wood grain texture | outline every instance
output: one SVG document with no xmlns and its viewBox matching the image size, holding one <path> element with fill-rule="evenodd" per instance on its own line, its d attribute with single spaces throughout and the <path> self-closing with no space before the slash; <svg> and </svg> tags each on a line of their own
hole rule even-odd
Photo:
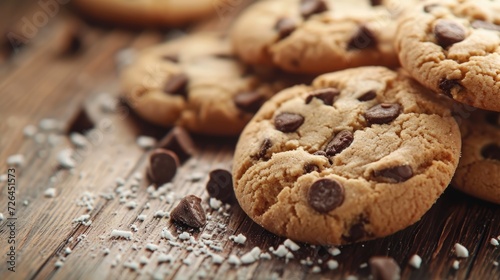
<svg viewBox="0 0 500 280">
<path fill-rule="evenodd" d="M 183 164 L 178 171 L 171 188 L 162 198 L 151 198 L 147 190 L 149 183 L 144 176 L 149 152 L 136 145 L 138 135 L 148 135 L 159 139 L 169 132 L 139 120 L 126 106 L 114 114 L 101 111 L 99 97 L 101 92 L 120 95 L 115 58 L 116 51 L 126 48 L 140 49 L 163 40 L 166 32 L 146 31 L 132 31 L 91 25 L 84 37 L 89 41 L 81 53 L 72 57 L 59 57 L 55 39 L 69 18 L 65 11 L 53 18 L 25 48 L 0 67 L 0 174 L 7 173 L 6 158 L 13 154 L 24 154 L 26 165 L 18 168 L 16 241 L 17 264 L 15 273 L 8 271 L 5 261 L 1 260 L 0 279 L 150 279 L 154 277 L 169 279 L 255 279 L 344 279 L 351 274 L 365 280 L 370 276 L 369 268 L 363 265 L 374 255 L 392 256 L 401 266 L 403 279 L 500 279 L 500 269 L 492 263 L 500 260 L 499 249 L 489 244 L 491 238 L 500 235 L 499 207 L 448 189 L 429 212 L 416 224 L 387 238 L 341 247 L 341 254 L 334 257 L 324 247 L 301 244 L 293 259 L 286 261 L 273 255 L 271 260 L 263 260 L 236 268 L 227 261 L 229 255 L 241 256 L 257 246 L 267 253 L 270 247 L 276 248 L 285 240 L 266 231 L 249 219 L 236 204 L 221 212 L 209 209 L 205 186 L 210 170 L 217 168 L 230 169 L 236 138 L 193 137 L 200 152 Z M 213 234 L 212 241 L 221 246 L 223 251 L 208 250 L 198 256 L 185 245 L 181 247 L 173 246 L 161 236 L 162 229 L 167 228 L 176 236 L 185 229 L 171 223 L 168 218 L 153 218 L 157 210 L 170 211 L 182 197 L 193 193 L 203 198 L 203 204 L 212 217 L 207 226 L 191 233 L 198 242 L 203 233 Z M 37 124 L 42 118 L 54 118 L 63 121 L 64 130 L 50 133 L 60 140 L 59 144 L 39 143 L 24 137 L 22 131 L 27 124 Z M 85 149 L 75 148 L 67 136 L 67 131 L 86 114 L 92 121 L 95 129 L 87 135 L 90 142 Z M 56 160 L 59 150 L 72 148 L 77 155 L 77 164 L 73 171 L 60 168 Z M 453 246 L 458 242 L 468 248 L 471 256 L 460 260 L 460 269 L 451 268 L 455 258 Z M 5 258 L 8 248 L 6 241 L 10 233 L 4 220 L 0 225 L 0 257 Z M 112 229 L 131 230 L 131 224 L 138 228 L 132 240 L 110 238 Z M 219 17 L 212 21 L 185 29 L 201 30 L 223 28 L 231 21 L 221 24 Z M 407 262 L 414 253 L 423 258 L 422 267 L 418 270 L 410 267 Z M 1 182 L 0 213 L 6 214 L 6 182 Z M 86 226 L 72 221 L 84 214 L 89 214 L 93 224 Z M 236 244 L 228 237 L 242 233 L 248 238 L 244 245 Z M 11 1 L 0 4 L 0 15 L 15 10 Z M 140 262 L 141 258 L 149 260 L 135 271 L 123 265 L 132 262 Z M 157 263 L 160 253 L 170 254 L 175 260 L 170 263 Z M 211 252 L 227 258 L 222 264 L 212 264 Z M 35 2 L 21 2 L 23 11 L 36 11 Z M 325 263 L 333 259 L 339 261 L 339 268 L 330 272 Z M 322 269 L 320 273 L 315 273 L 312 266 L 301 264 L 307 258 Z M 92 210 L 80 205 L 84 197 L 92 197 Z M 51 186 L 58 192 L 54 198 L 45 198 L 44 193 Z M 147 251 L 145 247 L 148 242 L 160 246 L 156 252 Z M 120 191 L 131 191 L 125 200 L 120 199 Z M 138 206 L 130 210 L 127 203 L 134 200 Z M 125 186 L 117 185 L 116 178 L 124 178 Z M 145 222 L 137 219 L 139 214 L 147 215 Z M 63 259 L 64 266 L 56 268 L 55 263 Z M 144 178 L 137 181 L 136 174 L 141 174 Z M 64 252 L 69 247 L 72 251 L 69 255 Z M 186 259 L 192 262 L 188 265 L 183 263 Z"/>
</svg>

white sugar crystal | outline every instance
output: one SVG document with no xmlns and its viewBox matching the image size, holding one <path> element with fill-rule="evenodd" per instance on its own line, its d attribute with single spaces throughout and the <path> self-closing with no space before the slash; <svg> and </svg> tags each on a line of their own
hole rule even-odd
<svg viewBox="0 0 500 280">
<path fill-rule="evenodd" d="M 146 136 L 139 136 L 136 141 L 137 145 L 142 148 L 145 149 L 149 149 L 153 148 L 156 144 L 156 139 L 152 137 Z"/>
<path fill-rule="evenodd" d="M 62 127 L 62 123 L 55 119 L 47 118 L 43 118 L 39 123 L 39 128 L 44 131 L 60 130 Z"/>
<path fill-rule="evenodd" d="M 138 230 L 138 229 L 137 225 L 133 224 L 129 227 L 135 232 L 139 231 Z"/>
<path fill-rule="evenodd" d="M 135 209 L 137 206 L 137 202 L 133 201 L 129 201 L 124 205 L 128 208 L 131 209 Z"/>
<path fill-rule="evenodd" d="M 199 181 L 204 178 L 205 174 L 200 172 L 193 172 L 190 176 L 190 178 L 189 176 L 190 181 L 195 182 Z"/>
<path fill-rule="evenodd" d="M 59 268 L 63 266 L 65 264 L 61 261 L 60 260 L 56 261 L 55 266 L 57 268 Z"/>
<path fill-rule="evenodd" d="M 67 169 L 70 169 L 75 167 L 76 163 L 72 157 L 73 153 L 74 152 L 70 149 L 64 149 L 59 152 L 57 156 L 57 159 L 60 166 Z"/>
<path fill-rule="evenodd" d="M 228 259 L 228 263 L 233 265 L 237 266 L 241 265 L 241 260 L 235 255 L 230 255 Z"/>
<path fill-rule="evenodd" d="M 245 243 L 247 239 L 244 235 L 240 233 L 236 236 L 232 235 L 229 237 L 229 239 L 234 241 L 234 242 L 239 244 L 243 244 Z"/>
<path fill-rule="evenodd" d="M 499 264 L 499 262 L 495 261 L 493 261 L 493 265 L 496 266 L 500 265 Z"/>
<path fill-rule="evenodd" d="M 3 214 L 4 213 L 0 213 L 0 222 L 4 221 L 5 218 Z"/>
<path fill-rule="evenodd" d="M 201 235 L 202 240 L 203 239 L 211 239 L 212 238 L 212 234 L 204 233 Z"/>
<path fill-rule="evenodd" d="M 53 147 L 54 147 L 61 143 L 62 139 L 62 137 L 56 134 L 51 133 L 51 134 L 48 135 L 47 142 Z"/>
<path fill-rule="evenodd" d="M 286 239 L 283 244 L 292 251 L 296 251 L 300 249 L 300 246 L 291 240 L 290 239 Z"/>
<path fill-rule="evenodd" d="M 358 278 L 357 277 L 353 275 L 349 275 L 346 279 L 345 277 L 345 280 L 358 280 Z"/>
<path fill-rule="evenodd" d="M 259 259 L 261 252 L 260 248 L 256 247 L 254 247 L 251 251 L 245 254 L 241 257 L 241 262 L 244 264 L 250 264 L 254 262 Z"/>
<path fill-rule="evenodd" d="M 56 196 L 56 189 L 54 188 L 49 188 L 45 190 L 44 195 L 45 197 L 52 198 Z"/>
<path fill-rule="evenodd" d="M 108 248 L 104 248 L 103 251 L 104 255 L 108 255 L 110 253 L 110 249 Z"/>
<path fill-rule="evenodd" d="M 154 213 L 154 218 L 161 218 L 166 217 L 167 219 L 170 215 L 170 213 L 169 212 L 165 212 L 161 210 L 159 210 Z"/>
<path fill-rule="evenodd" d="M 225 258 L 217 254 L 212 254 L 210 255 L 212 259 L 212 263 L 217 264 L 221 264 L 225 259 Z"/>
<path fill-rule="evenodd" d="M 28 200 L 24 200 L 23 203 L 24 206 L 28 206 L 29 202 Z"/>
<path fill-rule="evenodd" d="M 131 231 L 125 231 L 121 230 L 113 229 L 111 235 L 111 237 L 122 238 L 128 239 L 130 240 L 132 238 L 133 234 Z"/>
<path fill-rule="evenodd" d="M 494 246 L 498 246 L 499 244 L 498 240 L 494 238 L 491 238 L 490 240 L 490 244 Z"/>
<path fill-rule="evenodd" d="M 334 270 L 338 268 L 339 265 L 337 261 L 335 260 L 329 260 L 327 263 L 327 265 L 330 270 Z"/>
<path fill-rule="evenodd" d="M 23 132 L 24 136 L 30 138 L 34 136 L 37 132 L 37 130 L 36 126 L 32 125 L 27 125 L 29 126 L 24 127 Z"/>
<path fill-rule="evenodd" d="M 87 146 L 88 142 L 87 138 L 81 134 L 76 132 L 72 132 L 70 135 L 70 139 L 73 144 L 77 147 L 83 147 Z"/>
<path fill-rule="evenodd" d="M 8 179 L 8 175 L 6 174 L 1 174 L 0 177 L 0 184 L 2 182 L 6 182 Z"/>
<path fill-rule="evenodd" d="M 137 219 L 141 221 L 142 221 L 146 220 L 147 216 L 148 215 L 142 214 L 140 215 L 138 215 Z"/>
<path fill-rule="evenodd" d="M 81 215 L 80 217 L 73 219 L 73 222 L 76 223 L 82 223 L 90 219 L 90 215 L 88 214 L 83 214 L 85 215 Z"/>
<path fill-rule="evenodd" d="M 182 240 L 186 240 L 190 239 L 190 234 L 187 232 L 183 232 L 177 237 Z"/>
<path fill-rule="evenodd" d="M 161 238 L 162 238 L 170 240 L 174 240 L 177 238 L 169 231 L 171 230 L 167 230 L 169 229 L 165 227 L 164 229 L 163 227 L 161 234 Z"/>
<path fill-rule="evenodd" d="M 44 143 L 46 139 L 46 135 L 42 133 L 36 133 L 34 137 L 34 141 L 38 144 L 40 144 Z M 46 155 L 44 154 L 39 154 L 39 157 L 43 157 Z"/>
<path fill-rule="evenodd" d="M 359 267 L 362 269 L 367 267 L 369 265 L 366 263 L 362 263 Z"/>
<path fill-rule="evenodd" d="M 72 251 L 70 247 L 66 247 L 65 252 L 66 254 L 70 254 Z"/>
<path fill-rule="evenodd" d="M 467 258 L 469 256 L 469 252 L 468 252 L 467 248 L 462 245 L 458 243 L 457 243 L 454 245 L 456 256 L 460 258 Z"/>
<path fill-rule="evenodd" d="M 311 273 L 320 273 L 321 272 L 321 268 L 318 266 L 314 266 L 311 271 L 313 272 Z"/>
<path fill-rule="evenodd" d="M 416 269 L 419 269 L 421 265 L 422 261 L 421 257 L 418 255 L 414 254 L 410 259 L 409 261 L 409 265 L 410 265 Z"/>
<path fill-rule="evenodd" d="M 271 255 L 270 254 L 266 252 L 267 253 L 262 253 L 260 254 L 260 258 L 263 259 L 269 260 L 271 259 Z"/>
<path fill-rule="evenodd" d="M 123 266 L 132 270 L 137 271 L 139 268 L 139 264 L 137 262 L 129 261 L 130 262 L 125 262 L 123 265 Z"/>
<path fill-rule="evenodd" d="M 172 262 L 174 258 L 169 254 L 165 254 L 163 253 L 159 255 L 157 259 L 158 263 L 171 262 Z"/>
<path fill-rule="evenodd" d="M 290 252 L 288 252 L 285 256 L 286 259 L 293 259 L 294 257 L 294 255 Z"/>
<path fill-rule="evenodd" d="M 279 257 L 286 257 L 289 252 L 289 250 L 283 245 L 279 245 L 279 247 L 275 250 L 271 246 L 270 250 L 273 254 Z"/>
<path fill-rule="evenodd" d="M 216 251 L 223 251 L 223 248 L 220 246 L 213 244 L 209 245 L 210 248 Z"/>
<path fill-rule="evenodd" d="M 337 256 L 341 254 L 341 252 L 338 248 L 334 247 L 330 248 L 329 247 L 328 252 L 333 256 Z"/>
<path fill-rule="evenodd" d="M 146 257 L 145 256 L 141 256 L 139 260 L 139 263 L 143 265 L 144 265 L 148 264 L 150 260 Z"/>
<path fill-rule="evenodd" d="M 98 100 L 99 106 L 101 110 L 102 111 L 106 113 L 113 113 L 117 111 L 118 103 L 119 102 L 108 93 L 102 93 L 98 96 Z"/>
<path fill-rule="evenodd" d="M 154 251 L 158 250 L 159 246 L 155 244 L 150 243 L 146 244 L 146 247 L 145 247 L 147 250 Z"/>
<path fill-rule="evenodd" d="M 222 205 L 223 204 L 222 201 L 218 200 L 215 198 L 210 198 L 209 200 L 209 204 L 211 208 L 215 210 L 219 209 Z"/>
<path fill-rule="evenodd" d="M 189 255 L 189 256 L 183 259 L 182 262 L 184 264 L 188 266 L 192 264 L 193 261 L 191 255 Z"/>
<path fill-rule="evenodd" d="M 459 266 L 460 264 L 458 260 L 455 260 L 452 265 L 452 267 L 456 270 L 460 269 L 459 268 Z"/>
<path fill-rule="evenodd" d="M 21 154 L 16 154 L 8 157 L 6 162 L 8 166 L 13 166 L 20 167 L 24 165 L 25 159 L 23 155 Z"/>
<path fill-rule="evenodd" d="M 135 59 L 137 53 L 134 49 L 130 48 L 124 48 L 126 49 L 119 50 L 115 55 L 115 61 L 118 68 L 120 70 L 124 67 L 132 63 Z"/>
</svg>

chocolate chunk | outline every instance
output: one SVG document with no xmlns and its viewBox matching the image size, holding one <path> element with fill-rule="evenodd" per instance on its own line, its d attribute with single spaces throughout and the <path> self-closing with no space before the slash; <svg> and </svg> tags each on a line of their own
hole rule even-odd
<svg viewBox="0 0 500 280">
<path fill-rule="evenodd" d="M 188 195 L 182 199 L 179 203 L 171 212 L 171 216 L 170 216 L 173 221 L 181 223 L 194 228 L 198 228 L 203 227 L 206 223 L 206 215 L 201 205 L 201 199 L 194 195 Z"/>
<path fill-rule="evenodd" d="M 375 6 L 382 5 L 382 0 L 372 0 L 370 1 L 372 6 Z"/>
<path fill-rule="evenodd" d="M 186 74 L 180 73 L 178 74 L 172 75 L 168 81 L 167 82 L 164 88 L 164 92 L 170 94 L 177 94 L 186 96 L 186 92 L 188 83 L 188 77 Z"/>
<path fill-rule="evenodd" d="M 392 121 L 398 117 L 402 110 L 402 105 L 395 103 L 382 103 L 372 107 L 366 111 L 364 115 L 367 120 L 370 124 L 384 124 L 388 123 Z"/>
<path fill-rule="evenodd" d="M 495 24 L 490 22 L 480 20 L 476 20 L 471 23 L 471 26 L 476 29 L 485 29 L 489 30 L 498 31 L 500 32 L 500 25 Z"/>
<path fill-rule="evenodd" d="M 370 235 L 365 229 L 364 227 L 366 223 L 368 223 L 367 219 L 363 217 L 360 217 L 359 221 L 353 224 L 350 228 L 347 237 L 346 235 L 342 235 L 342 239 L 349 243 L 357 242 L 358 241 Z"/>
<path fill-rule="evenodd" d="M 352 132 L 347 130 L 343 130 L 336 134 L 334 138 L 328 143 L 325 150 L 327 155 L 329 156 L 333 156 L 341 152 L 345 149 L 350 146 L 354 139 L 354 137 Z"/>
<path fill-rule="evenodd" d="M 315 171 L 319 171 L 319 167 L 317 165 L 309 163 L 304 166 L 304 169 L 305 173 L 310 173 Z"/>
<path fill-rule="evenodd" d="M 331 211 L 343 204 L 344 198 L 344 189 L 342 185 L 338 182 L 332 179 L 320 179 L 311 185 L 308 194 L 308 202 L 311 207 L 315 210 L 321 213 L 326 213 Z"/>
<path fill-rule="evenodd" d="M 171 181 L 175 175 L 179 165 L 179 161 L 177 155 L 173 152 L 169 150 L 161 149 L 155 149 L 151 154 L 149 160 L 148 174 L 150 179 L 158 186 L 162 185 Z"/>
<path fill-rule="evenodd" d="M 381 177 L 385 178 L 390 179 L 391 182 L 397 182 L 395 183 L 403 182 L 409 179 L 413 176 L 413 171 L 411 166 L 407 165 L 403 165 L 399 166 L 396 166 L 373 172 L 373 176 L 376 178 L 381 178 Z"/>
<path fill-rule="evenodd" d="M 210 196 L 219 200 L 225 203 L 229 203 L 235 200 L 235 196 L 233 187 L 232 176 L 229 171 L 221 169 L 214 169 L 209 174 L 209 181 L 207 182 L 206 189 Z"/>
<path fill-rule="evenodd" d="M 284 112 L 285 113 L 281 113 L 275 117 L 274 124 L 276 129 L 285 133 L 294 132 L 302 125 L 304 121 L 304 117 L 298 114 L 294 113 L 290 113 Z"/>
<path fill-rule="evenodd" d="M 160 140 L 159 145 L 160 148 L 169 149 L 176 153 L 182 163 L 196 153 L 196 147 L 192 139 L 189 134 L 184 128 L 177 126 L 170 130 L 170 131 L 164 138 Z"/>
<path fill-rule="evenodd" d="M 236 107 L 245 112 L 252 113 L 254 113 L 258 111 L 261 106 L 265 101 L 265 97 L 258 92 L 252 91 L 249 91 L 245 92 L 241 92 L 237 94 L 233 97 L 233 101 L 236 106 Z"/>
<path fill-rule="evenodd" d="M 270 139 L 266 138 L 262 143 L 260 147 L 259 151 L 256 155 L 250 156 L 254 159 L 257 160 L 264 159 L 268 159 L 266 156 L 268 149 L 270 149 L 272 146 L 272 142 Z"/>
<path fill-rule="evenodd" d="M 327 89 L 322 89 L 316 90 L 309 94 L 305 100 L 305 103 L 308 104 L 312 101 L 313 98 L 317 98 L 321 100 L 322 100 L 325 105 L 333 105 L 334 100 L 336 96 L 340 94 L 340 90 L 333 88 L 325 88 Z"/>
<path fill-rule="evenodd" d="M 377 40 L 373 32 L 364 25 L 361 25 L 357 31 L 348 43 L 347 48 L 348 50 L 352 50 L 356 49 L 360 50 L 370 48 L 375 48 L 377 44 Z"/>
<path fill-rule="evenodd" d="M 328 6 L 324 0 L 301 0 L 300 6 L 300 10 L 302 17 L 306 18 L 306 19 L 312 15 L 324 12 L 328 10 Z"/>
<path fill-rule="evenodd" d="M 441 79 L 438 86 L 442 90 L 443 94 L 447 95 L 448 97 L 452 98 L 453 96 L 451 93 L 452 89 L 455 88 L 459 88 L 459 90 L 463 88 L 462 87 L 460 83 L 460 80 L 456 79 L 449 80 L 445 78 L 444 78 L 442 79 Z"/>
<path fill-rule="evenodd" d="M 483 148 L 481 151 L 482 156 L 486 159 L 489 159 L 496 160 L 500 161 L 500 146 L 496 144 L 492 143 L 484 147 Z"/>
<path fill-rule="evenodd" d="M 500 127 L 500 113 L 496 112 L 488 112 L 485 114 L 485 118 L 486 122 L 494 126 L 499 127 Z"/>
<path fill-rule="evenodd" d="M 370 266 L 372 275 L 374 280 L 398 280 L 402 277 L 400 275 L 401 271 L 399 266 L 393 258 L 382 256 L 374 256 L 369 259 Z"/>
<path fill-rule="evenodd" d="M 175 54 L 166 54 L 168 55 L 164 55 L 161 57 L 162 59 L 170 61 L 174 63 L 178 63 L 179 61 L 179 55 Z"/>
<path fill-rule="evenodd" d="M 276 23 L 274 29 L 278 32 L 279 36 L 279 40 L 287 37 L 292 33 L 294 32 L 297 26 L 295 21 L 293 19 L 287 18 L 280 18 Z"/>
<path fill-rule="evenodd" d="M 366 101 L 373 100 L 377 96 L 375 91 L 373 90 L 371 90 L 367 92 L 362 95 L 363 96 L 358 97 L 358 100 L 363 102 Z"/>
<path fill-rule="evenodd" d="M 434 27 L 433 31 L 437 40 L 437 42 L 441 47 L 446 48 L 456 43 L 460 42 L 464 40 L 466 36 L 465 29 L 460 25 L 452 21 L 448 20 L 440 20 Z"/>
<path fill-rule="evenodd" d="M 423 9 L 426 13 L 430 13 L 433 9 L 441 5 L 437 4 L 428 4 L 424 6 Z"/>
</svg>

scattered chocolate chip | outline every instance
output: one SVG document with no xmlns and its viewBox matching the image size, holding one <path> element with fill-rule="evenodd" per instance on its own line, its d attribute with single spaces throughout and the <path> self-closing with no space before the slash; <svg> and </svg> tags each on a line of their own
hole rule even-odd
<svg viewBox="0 0 500 280">
<path fill-rule="evenodd" d="M 377 40 L 373 32 L 364 25 L 361 25 L 357 31 L 348 43 L 347 48 L 349 50 L 359 49 L 360 50 L 370 48 L 375 48 L 377 44 Z"/>
<path fill-rule="evenodd" d="M 401 271 L 399 266 L 393 258 L 382 256 L 374 256 L 369 259 L 370 266 L 372 275 L 374 280 L 398 280 L 402 277 L 400 275 Z"/>
<path fill-rule="evenodd" d="M 396 183 L 403 182 L 409 179 L 413 176 L 413 171 L 411 166 L 407 165 L 402 165 L 400 166 L 396 166 L 373 172 L 373 176 L 376 178 L 387 178 Z"/>
<path fill-rule="evenodd" d="M 472 27 L 476 29 L 484 29 L 496 31 L 500 31 L 500 25 L 495 24 L 490 22 L 479 20 L 474 20 L 471 24 Z"/>
<path fill-rule="evenodd" d="M 492 143 L 494 144 L 490 144 L 484 147 L 483 148 L 481 151 L 482 156 L 486 159 L 489 159 L 496 160 L 500 161 L 500 146 L 496 144 Z"/>
<path fill-rule="evenodd" d="M 233 101 L 236 106 L 236 107 L 245 112 L 252 113 L 253 113 L 257 112 L 263 103 L 265 102 L 266 98 L 258 92 L 254 91 L 248 91 L 244 92 L 241 92 L 237 94 L 233 97 Z"/>
<path fill-rule="evenodd" d="M 324 151 L 318 151 L 312 154 L 315 155 L 327 157 L 327 153 Z"/>
<path fill-rule="evenodd" d="M 310 173 L 315 171 L 319 171 L 319 167 L 318 166 L 314 164 L 309 163 L 305 165 L 304 168 L 305 173 Z"/>
<path fill-rule="evenodd" d="M 460 80 L 456 79 L 449 80 L 445 78 L 441 79 L 438 86 L 442 90 L 443 94 L 451 98 L 454 96 L 451 93 L 452 89 L 456 87 L 457 87 L 460 89 L 462 89 L 462 87 L 460 83 Z"/>
<path fill-rule="evenodd" d="M 315 210 L 321 213 L 326 213 L 331 211 L 343 204 L 344 198 L 344 188 L 340 183 L 335 180 L 331 179 L 320 179 L 312 184 L 308 192 L 308 202 L 311 207 Z"/>
<path fill-rule="evenodd" d="M 162 59 L 170 61 L 174 63 L 178 63 L 179 61 L 179 55 L 175 54 L 166 54 L 168 55 L 164 55 L 161 57 Z"/>
<path fill-rule="evenodd" d="M 486 122 L 494 126 L 499 127 L 500 127 L 500 113 L 496 112 L 488 112 L 485 114 L 485 118 Z"/>
<path fill-rule="evenodd" d="M 206 215 L 201 205 L 201 199 L 194 195 L 188 195 L 182 199 L 179 203 L 171 212 L 171 219 L 176 222 L 179 222 L 188 226 L 195 228 L 199 228 L 204 226 L 206 222 Z"/>
<path fill-rule="evenodd" d="M 325 105 L 327 105 L 332 106 L 335 98 L 337 96 L 340 94 L 340 90 L 333 88 L 325 88 L 327 89 L 322 89 L 316 90 L 310 93 L 305 100 L 305 103 L 308 104 L 312 101 L 313 98 L 316 98 L 322 100 Z"/>
<path fill-rule="evenodd" d="M 439 6 L 439 4 L 427 4 L 429 5 L 425 5 L 423 8 L 423 9 L 426 13 L 430 13 L 433 9 Z"/>
<path fill-rule="evenodd" d="M 394 103 L 382 103 L 372 107 L 366 111 L 364 115 L 367 120 L 370 124 L 385 124 L 390 122 L 397 118 L 401 112 L 402 108 L 400 104 Z"/>
<path fill-rule="evenodd" d="M 293 19 L 287 18 L 280 18 L 276 23 L 274 27 L 274 29 L 278 32 L 279 36 L 279 40 L 287 37 L 292 33 L 294 32 L 297 26 L 295 21 Z"/>
<path fill-rule="evenodd" d="M 367 101 L 372 100 L 377 96 L 375 91 L 374 90 L 370 90 L 359 97 L 358 98 L 359 101 L 363 102 Z"/>
<path fill-rule="evenodd" d="M 341 152 L 345 149 L 350 146 L 354 139 L 353 133 L 352 132 L 347 130 L 343 130 L 336 134 L 334 138 L 328 143 L 325 149 L 327 155 L 329 156 L 333 156 Z"/>
<path fill-rule="evenodd" d="M 164 92 L 169 94 L 173 94 L 186 95 L 187 86 L 189 80 L 187 75 L 183 73 L 179 73 L 179 74 L 172 75 L 167 82 L 164 88 Z"/>
<path fill-rule="evenodd" d="M 169 150 L 161 149 L 155 149 L 151 154 L 149 158 L 149 164 L 147 173 L 152 182 L 159 186 L 160 186 L 171 181 L 175 175 L 179 165 L 179 161 L 177 155 L 173 152 Z"/>
<path fill-rule="evenodd" d="M 302 17 L 307 18 L 311 16 L 312 15 L 324 12 L 328 10 L 328 6 L 324 0 L 301 0 L 300 6 L 300 10 Z"/>
<path fill-rule="evenodd" d="M 221 169 L 214 169 L 209 174 L 209 181 L 207 182 L 206 189 L 210 196 L 219 200 L 225 203 L 229 203 L 235 200 L 235 196 L 233 187 L 232 176 L 229 171 Z"/>
<path fill-rule="evenodd" d="M 433 34 L 434 32 L 438 44 L 445 49 L 450 46 L 456 43 L 460 42 L 464 40 L 466 36 L 465 29 L 460 25 L 452 21 L 448 20 L 439 20 L 437 24 L 434 27 Z"/>
<path fill-rule="evenodd" d="M 257 160 L 264 159 L 268 158 L 266 156 L 268 149 L 270 149 L 272 146 L 272 142 L 270 139 L 266 138 L 262 143 L 259 150 L 258 154 L 255 155 L 251 157 Z"/>
<path fill-rule="evenodd" d="M 367 219 L 363 217 L 360 217 L 359 221 L 353 224 L 350 228 L 347 237 L 346 235 L 342 235 L 342 239 L 349 243 L 357 242 L 358 241 L 370 235 L 365 229 L 364 227 L 366 223 L 368 223 Z"/>
<path fill-rule="evenodd" d="M 371 5 L 374 6 L 382 5 L 382 0 L 371 0 Z"/>
<path fill-rule="evenodd" d="M 161 148 L 167 149 L 171 150 L 176 153 L 182 163 L 196 153 L 196 147 L 190 135 L 184 128 L 176 126 L 176 127 L 172 128 L 168 134 L 162 139 L 160 141 L 158 145 Z"/>
<path fill-rule="evenodd" d="M 283 112 L 285 113 L 281 113 L 275 117 L 274 124 L 277 130 L 287 133 L 291 132 L 295 132 L 303 123 L 304 121 L 304 117 L 298 114 Z"/>
</svg>

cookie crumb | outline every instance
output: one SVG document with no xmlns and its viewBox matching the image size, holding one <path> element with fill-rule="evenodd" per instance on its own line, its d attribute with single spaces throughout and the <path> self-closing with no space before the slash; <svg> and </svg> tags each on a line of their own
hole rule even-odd
<svg viewBox="0 0 500 280">
<path fill-rule="evenodd" d="M 219 200 L 215 198 L 210 198 L 209 200 L 209 204 L 211 208 L 215 210 L 219 209 L 222 205 L 223 204 L 222 201 Z"/>
<path fill-rule="evenodd" d="M 409 265 L 415 268 L 415 269 L 419 269 L 421 265 L 422 261 L 421 257 L 419 255 L 415 254 L 410 258 L 409 263 Z"/>
<path fill-rule="evenodd" d="M 237 266 L 241 265 L 241 260 L 235 255 L 230 255 L 228 259 L 228 263 L 233 265 Z"/>
<path fill-rule="evenodd" d="M 238 233 L 238 236 L 231 235 L 229 238 L 230 240 L 234 241 L 234 242 L 239 244 L 243 244 L 245 243 L 247 239 L 244 235 L 240 233 L 239 235 Z"/>
<path fill-rule="evenodd" d="M 279 257 L 286 257 L 289 252 L 289 250 L 283 245 L 279 245 L 277 249 L 275 250 L 272 246 L 269 250 L 275 255 Z"/>
<path fill-rule="evenodd" d="M 455 250 L 455 253 L 458 258 L 467 258 L 469 256 L 469 252 L 468 252 L 467 248 L 462 245 L 458 243 L 457 242 L 454 246 Z"/>
<path fill-rule="evenodd" d="M 49 188 L 45 190 L 44 195 L 44 196 L 48 198 L 52 198 L 56 196 L 56 189 L 54 188 Z"/>
<path fill-rule="evenodd" d="M 121 230 L 113 229 L 111 235 L 111 237 L 120 238 L 128 239 L 130 240 L 132 238 L 133 234 L 131 231 L 125 231 Z"/>
<path fill-rule="evenodd" d="M 57 156 L 57 159 L 60 166 L 67 169 L 71 169 L 75 167 L 76 163 L 74 159 L 72 158 L 73 152 L 71 149 L 64 149 L 59 152 Z"/>
<path fill-rule="evenodd" d="M 292 251 L 296 251 L 300 249 L 300 246 L 291 240 L 290 239 L 286 239 L 283 244 L 289 249 Z"/>
</svg>

